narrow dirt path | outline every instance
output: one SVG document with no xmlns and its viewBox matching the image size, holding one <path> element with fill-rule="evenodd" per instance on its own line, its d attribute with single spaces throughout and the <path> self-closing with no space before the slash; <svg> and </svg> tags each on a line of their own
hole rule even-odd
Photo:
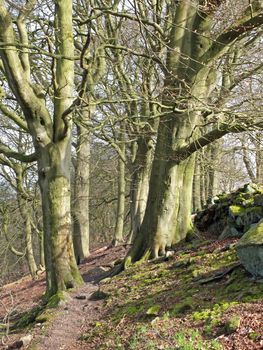
<svg viewBox="0 0 263 350">
<path fill-rule="evenodd" d="M 103 248 L 96 251 L 87 259 L 87 262 L 80 267 L 85 283 L 82 287 L 70 294 L 69 300 L 64 303 L 56 309 L 56 316 L 41 329 L 41 325 L 37 325 L 34 329 L 33 341 L 32 342 L 37 350 L 71 350 L 83 348 L 83 344 L 79 344 L 78 340 L 83 333 L 84 326 L 95 322 L 103 317 L 103 310 L 104 300 L 89 300 L 90 296 L 99 289 L 98 280 L 108 267 L 108 270 L 112 261 L 124 256 L 126 250 L 122 247 L 117 247 L 109 249 Z"/>
<path fill-rule="evenodd" d="M 100 311 L 104 301 L 89 301 L 88 299 L 91 294 L 98 289 L 98 286 L 91 283 L 87 283 L 81 288 L 78 291 L 71 294 L 71 299 L 66 304 L 59 307 L 57 311 L 57 315 L 48 325 L 47 329 L 45 329 L 44 334 L 35 335 L 32 343 L 36 344 L 38 350 L 45 350 L 50 349 L 57 350 L 62 349 L 64 350 L 77 348 L 76 343 L 81 335 L 83 326 L 87 321 L 90 322 L 95 321 L 100 318 Z"/>
<path fill-rule="evenodd" d="M 89 300 L 90 296 L 99 289 L 98 279 L 111 267 L 114 260 L 124 257 L 127 250 L 122 246 L 111 248 L 103 247 L 92 252 L 90 256 L 80 267 L 85 284 L 77 290 L 70 293 L 68 300 L 64 302 L 57 308 L 53 310 L 51 319 L 45 323 L 38 323 L 28 330 L 26 334 L 22 333 L 12 334 L 8 337 L 9 341 L 4 345 L 0 349 L 6 349 L 11 350 L 21 348 L 16 341 L 25 335 L 31 335 L 33 338 L 29 346 L 22 349 L 53 350 L 66 350 L 85 349 L 85 343 L 79 342 L 79 339 L 87 325 L 93 324 L 98 320 L 103 318 L 104 300 Z M 11 291 L 14 296 L 16 307 L 18 311 L 18 315 L 29 310 L 39 302 L 43 293 L 45 286 L 45 282 L 43 278 L 37 281 L 32 282 L 29 278 L 24 278 L 10 285 L 4 286 L 0 292 L 1 303 L 7 307 L 9 302 L 9 295 Z M 6 309 L 0 307 L 0 318 L 3 318 Z"/>
</svg>

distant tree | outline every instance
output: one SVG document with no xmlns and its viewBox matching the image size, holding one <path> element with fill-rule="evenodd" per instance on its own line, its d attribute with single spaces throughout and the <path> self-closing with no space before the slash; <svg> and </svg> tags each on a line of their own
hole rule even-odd
<svg viewBox="0 0 263 350">
<path fill-rule="evenodd" d="M 248 175 L 251 182 L 258 183 L 263 183 L 263 153 L 262 132 L 256 132 L 243 135 L 238 138 L 241 144 L 241 148 L 240 148 L 244 164 Z"/>
</svg>

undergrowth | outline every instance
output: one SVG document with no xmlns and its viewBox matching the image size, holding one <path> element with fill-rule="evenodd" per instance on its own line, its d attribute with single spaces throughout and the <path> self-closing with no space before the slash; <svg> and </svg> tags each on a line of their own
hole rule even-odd
<svg viewBox="0 0 263 350">
<path fill-rule="evenodd" d="M 234 245 L 220 246 L 220 244 L 206 243 L 198 247 L 194 246 L 178 250 L 175 255 L 166 261 L 162 260 L 146 262 L 140 265 L 132 266 L 126 271 L 102 284 L 99 288 L 111 296 L 105 302 L 105 314 L 102 321 L 91 324 L 81 338 L 89 349 L 110 349 L 129 350 L 133 349 L 152 350 L 157 349 L 204 350 L 208 349 L 215 350 L 223 349 L 219 335 L 228 334 L 230 328 L 233 333 L 239 328 L 241 320 L 239 316 L 235 316 L 240 305 L 257 301 L 263 298 L 263 284 L 255 283 L 242 267 L 237 264 L 238 260 Z M 219 278 L 214 278 L 233 266 L 233 270 Z M 225 318 L 227 313 L 231 313 L 232 319 L 226 324 Z"/>
</svg>

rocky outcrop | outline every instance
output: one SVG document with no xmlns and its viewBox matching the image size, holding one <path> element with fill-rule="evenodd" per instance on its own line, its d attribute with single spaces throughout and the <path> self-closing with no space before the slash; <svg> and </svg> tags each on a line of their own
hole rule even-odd
<svg viewBox="0 0 263 350">
<path fill-rule="evenodd" d="M 244 234 L 237 244 L 237 253 L 240 260 L 245 269 L 250 272 L 253 276 L 258 277 L 263 277 L 263 218 L 256 224 L 252 225 L 250 229 Z"/>
<path fill-rule="evenodd" d="M 198 230 L 208 232 L 213 234 L 221 239 L 224 239 L 230 237 L 242 237 L 244 233 L 250 229 L 251 225 L 257 223 L 263 216 L 263 185 L 247 184 L 245 186 L 232 193 L 219 195 L 213 198 L 212 203 L 205 209 L 196 215 L 194 222 Z"/>
</svg>

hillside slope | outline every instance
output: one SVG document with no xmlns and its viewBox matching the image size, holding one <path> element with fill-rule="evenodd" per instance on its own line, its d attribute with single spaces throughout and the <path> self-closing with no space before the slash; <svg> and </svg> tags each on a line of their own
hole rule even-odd
<svg viewBox="0 0 263 350">
<path fill-rule="evenodd" d="M 250 350 L 263 348 L 263 312 L 263 281 L 253 279 L 239 264 L 235 250 L 236 239 L 208 242 L 196 241 L 190 244 L 179 246 L 172 256 L 134 266 L 114 278 L 105 280 L 98 284 L 90 280 L 96 279 L 96 273 L 110 267 L 110 262 L 126 252 L 120 248 L 110 249 L 95 253 L 81 268 L 85 276 L 87 283 L 81 290 L 72 292 L 71 298 L 56 309 L 50 309 L 49 317 L 39 317 L 36 322 L 23 329 L 14 329 L 8 342 L 13 347 L 19 345 L 15 340 L 23 334 L 30 334 L 33 338 L 28 348 L 32 350 L 47 348 L 47 338 L 49 348 L 54 350 L 63 349 L 106 349 L 143 349 L 147 350 L 160 349 L 203 350 L 208 349 L 245 349 Z M 28 284 L 27 289 L 29 298 L 33 289 Z M 18 304 L 21 300 L 15 299 Z"/>
</svg>

